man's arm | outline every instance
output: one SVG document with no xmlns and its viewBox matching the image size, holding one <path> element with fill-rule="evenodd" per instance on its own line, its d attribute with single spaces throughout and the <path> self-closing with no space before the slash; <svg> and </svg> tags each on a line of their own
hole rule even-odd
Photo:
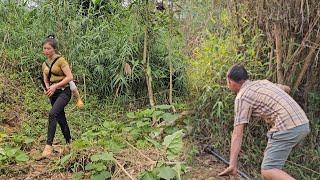
<svg viewBox="0 0 320 180">
<path fill-rule="evenodd" d="M 237 162 L 239 153 L 241 149 L 241 147 L 243 136 L 244 128 L 245 124 L 240 124 L 235 126 L 233 131 L 231 140 L 230 157 L 230 162 L 229 167 L 219 174 L 219 176 L 234 175 L 238 174 L 237 173 Z"/>
</svg>

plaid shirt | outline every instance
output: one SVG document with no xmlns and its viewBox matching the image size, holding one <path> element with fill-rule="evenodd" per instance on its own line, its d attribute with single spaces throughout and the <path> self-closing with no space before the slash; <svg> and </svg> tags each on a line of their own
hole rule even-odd
<svg viewBox="0 0 320 180">
<path fill-rule="evenodd" d="M 250 117 L 259 117 L 263 118 L 266 122 L 273 125 L 269 132 L 286 130 L 309 122 L 309 121 L 305 113 L 302 109 L 293 98 L 284 91 L 278 85 L 266 80 L 251 81 L 247 80 L 241 87 L 239 91 L 235 100 L 235 113 L 234 126 L 245 123 L 249 123 Z"/>
</svg>

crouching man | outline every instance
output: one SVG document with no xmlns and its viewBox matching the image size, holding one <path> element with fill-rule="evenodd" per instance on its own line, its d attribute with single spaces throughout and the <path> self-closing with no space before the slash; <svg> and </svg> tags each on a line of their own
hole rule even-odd
<svg viewBox="0 0 320 180">
<path fill-rule="evenodd" d="M 235 176 L 237 172 L 237 163 L 238 155 L 240 151 L 243 137 L 244 128 L 246 124 L 250 123 L 251 116 L 264 118 L 263 119 L 273 127 L 267 133 L 268 141 L 261 167 L 261 174 L 266 179 L 278 179 L 284 180 L 295 179 L 282 170 L 283 167 L 293 147 L 303 139 L 305 138 L 310 131 L 309 126 L 309 121 L 305 113 L 302 109 L 292 97 L 286 93 L 290 91 L 290 87 L 273 83 L 267 80 L 262 80 L 252 81 L 248 80 L 248 75 L 246 69 L 241 65 L 236 64 L 231 67 L 227 75 L 227 83 L 230 90 L 237 93 L 235 101 L 235 110 L 234 127 L 231 140 L 230 157 L 230 166 L 218 175 L 222 176 L 229 175 Z"/>
</svg>

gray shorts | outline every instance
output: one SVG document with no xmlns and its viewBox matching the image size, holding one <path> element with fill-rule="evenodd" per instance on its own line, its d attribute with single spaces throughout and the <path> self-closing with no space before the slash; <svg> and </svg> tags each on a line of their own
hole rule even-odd
<svg viewBox="0 0 320 180">
<path fill-rule="evenodd" d="M 288 130 L 275 132 L 271 132 L 267 134 L 268 138 L 268 143 L 264 153 L 264 157 L 262 162 L 261 167 L 262 170 L 273 169 L 282 169 L 293 147 L 296 145 L 309 134 L 310 130 L 309 125 L 309 123 L 308 123 L 290 129 Z"/>
</svg>

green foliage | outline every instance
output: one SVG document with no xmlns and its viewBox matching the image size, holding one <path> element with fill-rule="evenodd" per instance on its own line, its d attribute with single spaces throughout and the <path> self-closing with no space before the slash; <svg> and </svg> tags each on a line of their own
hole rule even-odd
<svg viewBox="0 0 320 180">
<path fill-rule="evenodd" d="M 193 56 L 190 60 L 187 70 L 188 78 L 188 86 L 197 102 L 195 106 L 197 117 L 193 120 L 195 129 L 194 136 L 202 142 L 204 138 L 212 137 L 206 143 L 212 145 L 226 156 L 227 158 L 229 154 L 230 140 L 233 127 L 233 101 L 235 97 L 226 86 L 226 75 L 227 71 L 233 64 L 238 63 L 244 64 L 249 73 L 250 79 L 270 79 L 274 73 L 272 70 L 269 57 L 270 47 L 265 40 L 266 37 L 254 26 L 245 27 L 239 31 L 236 20 L 223 5 L 220 10 L 219 16 L 213 16 L 208 23 L 205 36 L 206 37 L 201 43 L 193 52 Z M 258 119 L 252 118 L 246 129 L 242 149 L 243 153 L 238 157 L 241 163 L 240 170 L 243 166 L 246 172 L 251 172 L 252 177 L 259 178 L 260 171 L 259 167 L 262 160 L 261 152 L 263 152 L 266 145 L 266 131 L 268 128 Z M 319 161 L 313 149 L 315 149 L 315 144 L 319 144 L 315 140 L 319 133 L 316 123 L 319 115 L 317 108 L 319 103 L 315 102 L 317 98 L 311 94 L 309 97 L 312 102 L 308 103 L 310 111 L 311 128 L 314 130 L 301 147 L 306 147 L 293 152 L 290 156 L 295 163 L 307 164 L 308 168 L 316 169 L 315 161 Z M 289 173 L 301 178 L 307 177 L 312 179 L 315 175 L 306 170 L 301 170 L 302 172 L 296 173 L 299 167 L 288 165 Z M 305 154 L 308 160 L 303 159 L 297 155 Z M 313 142 L 307 144 L 305 142 Z"/>
<path fill-rule="evenodd" d="M 29 160 L 29 158 L 27 154 L 25 152 L 21 151 L 19 147 L 10 147 L 6 146 L 8 147 L 0 148 L 0 162 L 1 164 L 14 163 L 25 162 Z"/>
<path fill-rule="evenodd" d="M 41 52 L 41 43 L 49 33 L 55 33 L 59 42 L 59 50 L 71 64 L 75 77 L 83 83 L 85 79 L 87 91 L 98 95 L 103 99 L 107 96 L 123 96 L 129 99 L 143 97 L 147 95 L 142 64 L 143 38 L 143 28 L 140 24 L 148 21 L 152 36 L 150 40 L 152 45 L 149 51 L 149 59 L 156 93 L 167 89 L 169 72 L 167 39 L 172 39 L 172 53 L 171 57 L 176 74 L 175 83 L 176 92 L 180 94 L 185 92 L 183 74 L 185 65 L 181 51 L 183 44 L 183 37 L 177 32 L 174 36 L 170 36 L 168 28 L 168 13 L 153 13 L 154 4 L 136 1 L 130 7 L 124 7 L 118 0 L 106 1 L 92 1 L 89 7 L 85 8 L 79 5 L 81 1 L 64 2 L 55 0 L 38 3 L 38 7 L 29 8 L 21 4 L 3 1 L 0 2 L 0 28 L 0 39 L 4 39 L 0 59 L 16 65 L 21 73 L 29 72 L 32 78 L 36 79 L 40 74 L 40 67 L 45 58 Z M 128 76 L 124 69 L 126 63 L 131 66 L 132 74 Z"/>
<path fill-rule="evenodd" d="M 176 132 L 171 135 L 169 135 L 164 138 L 163 145 L 166 147 L 167 155 L 168 160 L 172 160 L 176 158 L 182 151 L 183 146 L 182 137 L 183 133 L 182 130 Z"/>
<path fill-rule="evenodd" d="M 91 156 L 90 158 L 92 162 L 87 164 L 85 167 L 86 172 L 87 171 L 91 171 L 92 175 L 91 178 L 92 180 L 96 180 L 105 179 L 111 177 L 112 174 L 108 171 L 107 172 L 107 168 L 105 164 L 108 163 L 113 160 L 113 155 L 114 154 L 105 152 L 103 153 L 98 153 Z"/>
<path fill-rule="evenodd" d="M 181 172 L 185 172 L 186 170 L 185 166 L 181 165 L 182 164 L 178 162 L 175 166 L 161 165 L 155 168 L 151 171 L 146 171 L 142 173 L 141 174 L 139 178 L 141 180 L 152 180 L 163 179 L 167 180 L 176 179 L 181 179 Z"/>
</svg>

